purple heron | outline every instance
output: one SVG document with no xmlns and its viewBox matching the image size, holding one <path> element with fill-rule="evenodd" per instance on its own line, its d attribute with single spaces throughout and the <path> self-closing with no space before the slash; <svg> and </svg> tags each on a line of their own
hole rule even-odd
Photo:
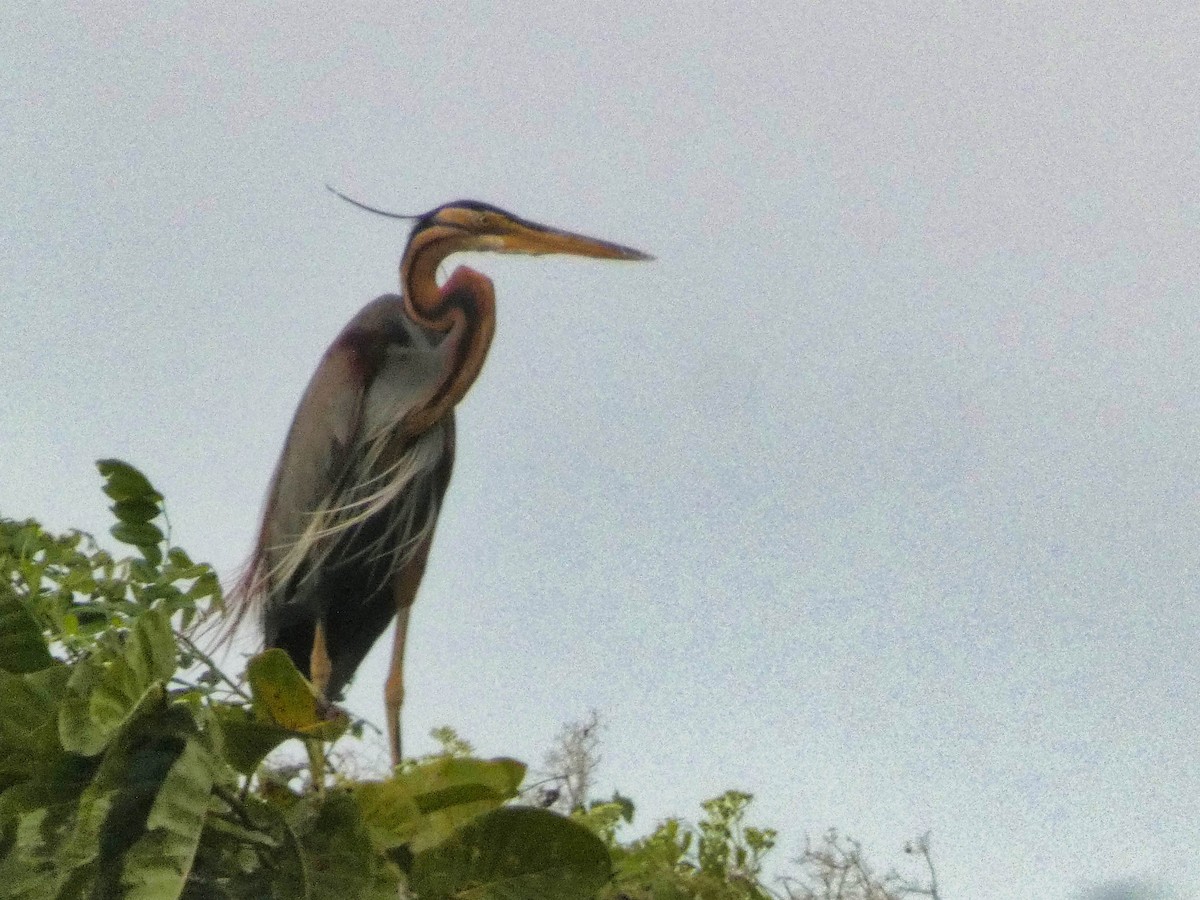
<svg viewBox="0 0 1200 900">
<path fill-rule="evenodd" d="M 403 662 L 409 612 L 424 572 L 439 510 L 451 476 L 455 445 L 455 407 L 478 377 L 496 326 L 493 282 L 479 272 L 460 266 L 441 286 L 436 279 L 440 264 L 451 254 L 464 251 L 571 255 L 616 260 L 644 260 L 652 258 L 634 249 L 537 224 L 483 203 L 460 200 L 412 217 L 368 207 L 334 191 L 353 205 L 390 217 L 416 220 L 400 262 L 400 295 L 388 294 L 371 301 L 348 323 L 323 356 L 302 397 L 270 486 L 259 537 L 247 571 L 230 602 L 235 624 L 249 612 L 260 621 L 265 646 L 283 648 L 326 703 L 336 702 L 373 644 L 396 618 L 395 636 L 384 696 L 392 764 L 401 760 L 400 711 L 404 696 Z"/>
</svg>

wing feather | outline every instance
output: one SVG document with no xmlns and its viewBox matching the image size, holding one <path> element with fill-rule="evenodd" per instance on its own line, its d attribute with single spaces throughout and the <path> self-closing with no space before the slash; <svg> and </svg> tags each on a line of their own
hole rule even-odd
<svg viewBox="0 0 1200 900">
<path fill-rule="evenodd" d="M 369 529 L 374 538 L 355 552 L 371 554 L 399 553 L 398 563 L 431 533 L 448 471 L 438 465 L 449 451 L 453 428 L 443 423 L 413 438 L 397 434 L 397 425 L 411 408 L 433 392 L 444 376 L 445 356 L 427 333 L 407 319 L 400 296 L 385 295 L 368 304 L 353 318 L 323 356 L 300 401 L 270 486 L 258 545 L 244 579 L 231 596 L 235 626 L 250 608 L 259 612 L 269 646 L 279 629 L 278 615 L 286 606 L 303 618 L 314 619 L 329 603 L 329 591 L 322 589 L 321 567 L 338 540 L 359 543 L 351 533 L 406 494 L 407 515 Z"/>
</svg>

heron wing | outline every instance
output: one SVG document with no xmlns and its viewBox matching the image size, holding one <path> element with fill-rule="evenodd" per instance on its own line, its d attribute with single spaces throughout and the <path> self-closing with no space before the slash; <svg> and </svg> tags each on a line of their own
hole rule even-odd
<svg viewBox="0 0 1200 900">
<path fill-rule="evenodd" d="M 347 325 L 326 352 L 307 387 L 296 412 L 269 491 L 260 553 L 273 566 L 279 550 L 292 546 L 310 528 L 315 514 L 349 495 L 352 480 L 364 481 L 363 456 L 374 448 L 376 453 L 411 407 L 434 390 L 443 376 L 443 356 L 422 329 L 408 319 L 399 296 L 386 294 L 369 303 Z M 405 448 L 390 447 L 393 456 Z"/>
<path fill-rule="evenodd" d="M 343 476 L 349 457 L 349 451 L 360 431 L 365 387 L 362 368 L 352 347 L 335 342 L 324 355 L 298 406 L 269 490 L 263 537 L 263 550 L 268 557 L 303 533 L 312 514 Z"/>
<path fill-rule="evenodd" d="M 444 379 L 446 359 L 438 343 L 406 315 L 401 298 L 387 294 L 362 308 L 327 350 L 302 397 L 272 481 L 258 551 L 240 594 L 260 613 L 267 645 L 312 643 L 308 635 L 316 619 L 337 607 L 341 618 L 372 625 L 358 642 L 372 642 L 396 610 L 387 583 L 391 567 L 402 567 L 430 536 L 449 473 L 453 423 L 445 421 L 417 436 L 404 435 L 397 426 L 416 404 L 427 401 Z M 293 656 L 304 670 L 308 662 L 299 649 Z"/>
</svg>

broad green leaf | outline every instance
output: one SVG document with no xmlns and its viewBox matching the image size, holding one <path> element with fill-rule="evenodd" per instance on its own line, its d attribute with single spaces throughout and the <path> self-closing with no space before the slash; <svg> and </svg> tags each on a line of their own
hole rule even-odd
<svg viewBox="0 0 1200 900">
<path fill-rule="evenodd" d="M 58 724 L 60 741 L 64 749 L 69 752 L 89 756 L 99 753 L 106 745 L 111 735 L 110 729 L 93 720 L 90 708 L 91 695 L 103 677 L 103 669 L 93 659 L 84 659 L 74 665 L 67 685 L 67 689 L 59 709 Z"/>
<path fill-rule="evenodd" d="M 62 745 L 68 752 L 91 756 L 101 752 L 109 743 L 116 732 L 128 722 L 148 712 L 165 701 L 166 692 L 161 682 L 152 683 L 139 697 L 132 697 L 112 688 L 109 684 L 105 673 L 97 673 L 96 668 L 85 661 L 76 666 L 59 710 L 58 729 Z M 125 665 L 123 660 L 115 660 L 112 668 Z"/>
<path fill-rule="evenodd" d="M 21 676 L 0 672 L 0 779 L 34 772 L 51 766 L 62 752 L 57 732 L 58 708 L 64 694 L 70 671 L 66 665 L 55 665 L 38 672 Z"/>
<path fill-rule="evenodd" d="M 174 761 L 158 789 L 145 823 L 145 832 L 125 855 L 122 880 L 126 900 L 156 900 L 178 896 L 186 883 L 205 822 L 213 784 L 214 762 L 207 751 L 196 740 L 188 740 L 182 752 Z"/>
<path fill-rule="evenodd" d="M 147 708 L 161 701 L 165 695 L 163 684 L 175 671 L 176 644 L 166 616 L 158 610 L 148 610 L 139 615 L 127 638 L 121 655 L 113 657 L 101 652 L 76 664 L 60 711 L 59 728 L 62 744 L 69 752 L 92 755 L 103 749 L 116 731 L 143 705 Z"/>
<path fill-rule="evenodd" d="M 142 704 L 152 705 L 165 696 L 162 684 L 155 682 L 148 685 L 140 695 L 134 693 L 140 682 L 124 660 L 118 659 L 113 661 L 104 678 L 99 681 L 89 700 L 88 710 L 96 724 L 110 733 L 121 727 L 134 711 Z"/>
<path fill-rule="evenodd" d="M 274 849 L 280 846 L 280 842 L 269 834 L 259 830 L 253 830 L 226 819 L 215 816 L 210 816 L 205 821 L 204 828 L 213 832 L 217 832 L 230 837 L 239 843 L 256 845 L 270 849 Z"/>
<path fill-rule="evenodd" d="M 196 602 L 206 598 L 212 598 L 219 608 L 221 603 L 221 586 L 215 573 L 211 569 L 207 569 L 199 575 L 191 586 L 185 593 L 185 597 L 190 600 Z"/>
<path fill-rule="evenodd" d="M 331 741 L 343 734 L 349 725 L 349 718 L 343 711 L 335 709 L 330 716 L 324 715 L 313 689 L 296 668 L 284 650 L 273 648 L 259 654 L 250 660 L 247 667 L 247 678 L 250 683 L 255 710 L 264 721 L 272 722 L 299 735 L 320 740 Z"/>
<path fill-rule="evenodd" d="M 153 681 L 169 679 L 175 672 L 177 647 L 168 617 L 157 609 L 140 614 L 131 632 L 126 649 L 126 657 L 136 678 L 139 688 Z"/>
<path fill-rule="evenodd" d="M 91 783 L 98 768 L 99 758 L 91 758 L 65 753 L 60 748 L 46 760 L 31 761 L 32 776 L 12 785 L 0 794 L 0 821 L 23 816 L 40 809 L 50 810 L 46 828 L 57 828 L 70 820 L 82 793 Z"/>
<path fill-rule="evenodd" d="M 70 865 L 76 859 L 95 860 L 96 873 L 92 896 L 117 898 L 129 853 L 146 834 L 147 822 L 156 800 L 172 769 L 185 750 L 187 741 L 173 734 L 179 720 L 189 720 L 185 710 L 167 707 L 159 715 L 140 717 L 125 728 L 110 746 L 92 783 L 82 796 L 76 832 L 61 854 Z"/>
<path fill-rule="evenodd" d="M 83 791 L 77 805 L 73 808 L 66 828 L 62 829 L 61 840 L 53 843 L 48 842 L 42 849 L 43 853 L 52 854 L 56 864 L 56 869 L 65 875 L 76 872 L 81 876 L 94 875 L 100 854 L 100 836 L 105 820 L 109 817 L 114 791 L 100 787 L 94 782 Z"/>
<path fill-rule="evenodd" d="M 417 797 L 422 812 L 427 813 L 477 799 L 471 796 L 481 791 L 507 800 L 515 796 L 526 771 L 525 765 L 514 759 L 500 758 L 489 760 L 461 757 L 442 757 L 416 766 L 398 776 L 408 784 Z"/>
<path fill-rule="evenodd" d="M 334 791 L 305 800 L 292 814 L 308 868 L 312 900 L 345 900 L 349 898 L 395 897 L 399 871 L 388 872 L 392 867 L 382 861 L 376 853 L 365 826 L 358 806 L 350 795 L 343 791 Z M 390 893 L 381 896 L 381 888 L 387 889 Z"/>
<path fill-rule="evenodd" d="M 313 897 L 309 859 L 301 844 L 300 837 L 283 809 L 273 804 L 255 800 L 254 807 L 261 817 L 268 819 L 269 824 L 275 826 L 282 837 L 280 848 L 275 858 L 275 888 L 279 897 L 289 900 L 309 900 Z"/>
<path fill-rule="evenodd" d="M 149 481 L 138 469 L 123 461 L 115 459 L 104 459 L 96 462 L 98 470 L 106 479 L 103 489 L 106 494 L 115 501 L 140 500 L 157 503 L 162 501 L 162 495 L 152 487 Z"/>
<path fill-rule="evenodd" d="M 513 759 L 501 758 L 490 760 L 456 757 L 447 757 L 424 764 L 403 775 L 410 785 L 422 814 L 419 830 L 410 843 L 410 849 L 415 853 L 440 843 L 466 822 L 499 807 L 516 795 L 527 770 L 523 764 Z"/>
<path fill-rule="evenodd" d="M 422 900 L 583 900 L 594 895 L 611 876 L 611 862 L 603 843 L 585 827 L 541 808 L 507 807 L 492 811 L 464 826 L 446 842 L 415 855 L 408 883 Z"/>
<path fill-rule="evenodd" d="M 119 655 L 113 656 L 102 651 L 76 664 L 60 711 L 59 730 L 63 746 L 70 752 L 93 755 L 103 749 L 116 731 L 141 707 L 148 708 L 162 701 L 165 694 L 163 684 L 175 671 L 176 645 L 166 615 L 158 610 L 147 610 L 139 615 Z"/>
<path fill-rule="evenodd" d="M 59 731 L 62 744 L 68 752 L 93 755 L 102 751 L 110 742 L 115 734 L 130 723 L 162 706 L 166 699 L 166 690 L 160 682 L 149 686 L 141 696 L 126 704 L 124 696 L 108 692 L 103 681 L 92 695 L 90 704 L 85 702 L 82 711 L 88 722 L 78 732 L 69 734 L 64 731 L 64 714 L 69 718 L 69 724 L 79 725 L 80 713 L 75 696 L 68 692 L 60 709 Z"/>
<path fill-rule="evenodd" d="M 157 561 L 150 559 L 148 555 L 146 560 L 131 560 L 129 566 L 130 582 L 141 584 L 150 584 L 157 580 L 159 573 L 157 569 Z M 139 548 L 145 552 L 148 547 L 158 552 L 157 545 L 148 545 Z"/>
<path fill-rule="evenodd" d="M 356 785 L 352 790 L 362 809 L 363 816 L 381 846 L 388 847 L 408 844 L 412 852 L 419 852 L 448 838 L 459 826 L 482 814 L 499 807 L 514 796 L 525 774 L 525 766 L 515 760 L 504 758 L 486 760 L 458 757 L 443 757 L 410 768 L 383 782 L 367 782 Z"/>
<path fill-rule="evenodd" d="M 222 733 L 226 761 L 239 773 L 249 775 L 254 773 L 267 755 L 283 742 L 296 737 L 295 733 L 271 722 L 263 721 L 243 707 L 219 705 L 212 708 Z"/>
<path fill-rule="evenodd" d="M 420 809 L 409 787 L 399 779 L 395 778 L 380 782 L 364 782 L 354 785 L 351 790 L 359 806 L 364 823 L 369 827 L 377 845 L 384 850 L 408 843 L 418 831 L 421 817 Z"/>
<path fill-rule="evenodd" d="M 32 672 L 49 667 L 53 662 L 39 624 L 16 597 L 0 598 L 0 670 L 17 673 Z"/>
<path fill-rule="evenodd" d="M 47 848 L 47 838 L 56 836 L 54 827 L 49 822 L 49 809 L 35 809 L 21 817 L 11 835 L 12 841 L 0 863 L 0 882 L 4 887 L 4 896 L 13 900 L 56 900 L 63 884 L 71 873 L 70 869 L 60 864 Z"/>
</svg>

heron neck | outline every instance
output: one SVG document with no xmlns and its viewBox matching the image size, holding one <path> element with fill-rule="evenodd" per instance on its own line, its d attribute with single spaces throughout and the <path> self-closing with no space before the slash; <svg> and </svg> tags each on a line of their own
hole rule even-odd
<svg viewBox="0 0 1200 900">
<path fill-rule="evenodd" d="M 406 309 L 412 319 L 423 326 L 444 333 L 453 325 L 445 291 L 437 285 L 437 272 L 440 265 L 449 255 L 463 249 L 461 237 L 453 232 L 447 233 L 439 227 L 416 232 L 411 239 L 400 264 L 400 280 Z"/>
<path fill-rule="evenodd" d="M 481 370 L 495 330 L 495 302 L 493 285 L 487 277 L 465 266 L 457 268 L 443 286 L 439 287 L 436 280 L 437 267 L 450 253 L 463 249 L 452 236 L 419 243 L 414 239 L 401 262 L 401 279 L 406 311 L 413 320 L 424 327 L 446 334 L 440 345 L 444 361 L 443 376 L 425 401 L 413 409 L 405 418 L 405 424 L 414 434 L 427 429 L 449 412 L 466 394 Z"/>
</svg>

